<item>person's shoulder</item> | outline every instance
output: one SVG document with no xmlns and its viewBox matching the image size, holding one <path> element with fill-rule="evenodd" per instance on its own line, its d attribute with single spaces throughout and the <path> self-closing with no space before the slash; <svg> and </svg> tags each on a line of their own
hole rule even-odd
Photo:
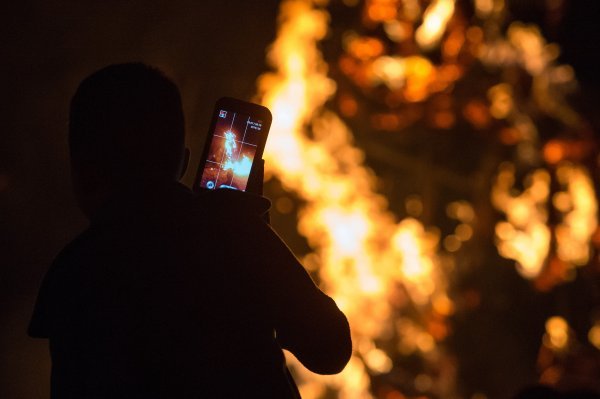
<svg viewBox="0 0 600 399">
<path fill-rule="evenodd" d="M 101 240 L 98 239 L 98 231 L 92 227 L 88 227 L 87 229 L 78 235 L 71 241 L 65 245 L 55 257 L 48 268 L 44 278 L 42 285 L 61 286 L 67 282 L 78 278 L 77 276 L 85 272 L 82 268 L 82 259 L 94 258 L 97 248 L 101 246 Z"/>
<path fill-rule="evenodd" d="M 48 268 L 43 278 L 28 329 L 29 336 L 36 338 L 48 338 L 53 328 L 57 314 L 57 309 L 64 312 L 65 310 L 61 304 L 65 304 L 65 298 L 72 301 L 73 297 L 69 298 L 70 288 L 74 279 L 75 269 L 76 264 L 73 260 L 83 247 L 87 246 L 91 239 L 93 233 L 89 228 L 75 238 L 62 249 L 54 259 Z"/>
<path fill-rule="evenodd" d="M 57 271 L 64 271 L 69 270 L 72 259 L 78 257 L 88 247 L 94 242 L 94 237 L 97 235 L 94 228 L 89 227 L 78 235 L 63 247 L 54 259 L 49 268 L 49 272 L 56 270 Z"/>
<path fill-rule="evenodd" d="M 231 189 L 220 189 L 216 190 L 204 190 L 198 194 L 198 201 L 202 202 L 202 206 L 217 210 L 219 209 L 236 213 L 241 212 L 261 216 L 268 212 L 271 206 L 270 200 L 262 196 Z"/>
</svg>

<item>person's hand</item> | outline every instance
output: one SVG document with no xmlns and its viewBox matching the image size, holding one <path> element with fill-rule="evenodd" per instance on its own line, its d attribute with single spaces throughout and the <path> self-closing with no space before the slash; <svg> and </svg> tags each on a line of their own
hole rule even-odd
<svg viewBox="0 0 600 399">
<path fill-rule="evenodd" d="M 264 176 L 264 159 L 260 159 L 256 164 L 249 176 L 248 183 L 246 188 L 246 192 L 252 194 L 263 196 Z M 270 223 L 270 214 L 268 210 L 261 216 L 266 223 Z"/>
<path fill-rule="evenodd" d="M 246 192 L 263 196 L 264 168 L 264 159 L 259 159 L 256 163 L 249 176 L 247 185 Z"/>
</svg>

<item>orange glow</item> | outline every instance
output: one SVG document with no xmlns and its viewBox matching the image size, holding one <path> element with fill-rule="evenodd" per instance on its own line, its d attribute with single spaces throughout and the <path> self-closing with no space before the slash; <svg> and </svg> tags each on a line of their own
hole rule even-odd
<svg viewBox="0 0 600 399">
<path fill-rule="evenodd" d="M 473 100 L 468 102 L 463 111 L 463 114 L 468 121 L 477 129 L 482 129 L 486 128 L 490 125 L 491 121 L 490 115 L 487 104 L 482 101 L 478 100 Z"/>
<path fill-rule="evenodd" d="M 446 25 L 454 12 L 454 0 L 433 0 L 431 4 L 425 11 L 422 25 L 416 30 L 415 37 L 417 42 L 421 48 L 428 49 L 434 46 L 438 43 L 445 31 Z"/>
<path fill-rule="evenodd" d="M 512 46 L 516 47 L 517 54 L 527 71 L 533 76 L 539 75 L 557 55 L 546 44 L 538 28 L 531 25 L 524 25 L 520 23 L 514 23 L 509 27 L 508 34 L 508 39 Z"/>
<path fill-rule="evenodd" d="M 455 0 L 365 0 L 363 12 L 364 37 L 359 28 L 342 33 L 343 53 L 333 66 L 349 79 L 335 98 L 337 83 L 328 77 L 328 66 L 319 51 L 319 43 L 327 34 L 329 16 L 325 10 L 326 0 L 283 0 L 281 7 L 277 38 L 267 53 L 273 71 L 259 77 L 258 100 L 272 110 L 274 118 L 265 157 L 268 176 L 276 177 L 288 191 L 293 191 L 303 205 L 298 210 L 288 196 L 276 199 L 275 206 L 281 213 L 298 212 L 298 231 L 307 239 L 312 251 L 302 259 L 307 269 L 318 274 L 321 287 L 333 297 L 350 320 L 355 352 L 341 375 L 316 378 L 290 359 L 299 372 L 304 397 L 321 397 L 331 388 L 341 398 L 404 397 L 394 390 L 370 393 L 370 375 L 385 374 L 395 368 L 396 353 L 442 364 L 443 348 L 439 343 L 452 331 L 446 319 L 454 313 L 457 306 L 447 294 L 445 277 L 460 261 L 459 251 L 473 249 L 467 242 L 481 232 L 473 205 L 461 200 L 447 204 L 447 217 L 454 219 L 454 229 L 441 235 L 440 229 L 424 226 L 417 218 L 428 215 L 420 198 L 412 195 L 405 199 L 407 218 L 399 220 L 389 209 L 386 199 L 377 192 L 378 181 L 364 162 L 365 154 L 353 143 L 353 133 L 337 114 L 325 106 L 334 97 L 341 115 L 357 122 L 366 121 L 377 134 L 400 135 L 411 133 L 405 128 L 414 124 L 442 129 L 466 126 L 511 153 L 514 163 L 501 163 L 491 191 L 491 203 L 504 217 L 494 225 L 497 250 L 502 257 L 514 260 L 519 272 L 543 291 L 574 277 L 576 267 L 588 263 L 592 250 L 589 241 L 598 228 L 594 184 L 581 162 L 591 151 L 586 141 L 570 138 L 581 132 L 582 120 L 567 104 L 556 84 L 575 83 L 572 68 L 556 65 L 557 47 L 546 42 L 536 27 L 515 23 L 509 25 L 505 36 L 500 32 L 505 11 L 505 0 L 474 0 L 476 26 L 466 26 L 464 13 L 455 11 Z M 570 328 L 563 318 L 548 319 L 544 341 L 548 352 L 568 349 Z M 452 93 L 460 78 L 469 76 L 473 62 L 486 71 L 486 84 L 463 100 Z M 542 141 L 555 132 L 541 132 L 533 109 L 560 122 L 569 140 Z M 455 378 L 436 374 L 416 376 L 413 388 L 444 397 L 439 380 Z M 459 305 L 469 310 L 482 306 L 482 293 L 474 289 L 461 293 Z M 394 337 L 393 350 L 380 344 Z M 597 343 L 599 334 L 595 329 L 589 340 Z M 364 106 L 363 96 L 377 106 Z M 344 0 L 345 5 L 357 5 L 355 0 Z M 551 369 L 544 377 L 552 379 Z"/>
<path fill-rule="evenodd" d="M 567 322 L 563 317 L 555 316 L 548 319 L 545 324 L 546 329 L 546 333 L 544 337 L 544 344 L 551 349 L 557 351 L 561 351 L 565 350 L 569 342 L 570 336 L 570 332 L 569 327 Z"/>
<path fill-rule="evenodd" d="M 543 151 L 544 157 L 547 162 L 551 164 L 555 164 L 564 159 L 565 153 L 563 145 L 557 141 L 554 140 L 547 143 L 544 147 Z"/>
<path fill-rule="evenodd" d="M 588 333 L 588 341 L 598 349 L 600 349 L 600 323 L 596 322 L 591 328 Z"/>
<path fill-rule="evenodd" d="M 392 131 L 399 130 L 403 125 L 402 121 L 399 115 L 391 113 L 387 113 L 385 114 L 378 114 L 372 115 L 371 120 L 372 125 L 375 129 L 382 130 Z"/>
<path fill-rule="evenodd" d="M 562 222 L 556 227 L 557 255 L 563 260 L 577 266 L 584 265 L 588 263 L 591 250 L 590 243 L 593 235 L 597 228 L 598 208 L 593 184 L 587 172 L 583 167 L 564 162 L 557 170 L 558 179 L 565 187 L 562 197 L 565 212 Z M 560 204 L 561 195 L 557 199 Z"/>
<path fill-rule="evenodd" d="M 415 102 L 424 100 L 429 94 L 428 86 L 433 82 L 435 70 L 430 61 L 422 57 L 415 56 L 406 58 L 406 65 L 407 85 L 405 91 L 405 96 L 408 101 Z"/>
<path fill-rule="evenodd" d="M 357 58 L 361 60 L 365 60 L 375 58 L 379 56 L 383 53 L 384 49 L 383 43 L 379 39 L 367 37 L 353 37 L 347 39 L 346 42 L 347 42 L 346 46 L 348 53 Z"/>
<path fill-rule="evenodd" d="M 339 101 L 339 107 L 342 114 L 347 117 L 351 117 L 356 115 L 358 111 L 358 104 L 354 98 L 350 96 L 346 95 L 347 96 L 340 96 Z"/>
<path fill-rule="evenodd" d="M 371 21 L 375 22 L 379 22 L 392 20 L 396 18 L 397 12 L 397 2 L 394 0 L 369 0 L 367 7 L 367 16 Z"/>
<path fill-rule="evenodd" d="M 307 204 L 300 211 L 298 228 L 314 250 L 309 263 L 318 265 L 323 289 L 334 298 L 349 319 L 352 329 L 355 353 L 346 369 L 340 375 L 316 379 L 311 373 L 303 374 L 301 390 L 306 397 L 313 397 L 326 384 L 338 390 L 340 397 L 369 398 L 367 369 L 371 373 L 383 373 L 391 370 L 391 360 L 385 352 L 376 347 L 375 340 L 387 330 L 394 305 L 392 299 L 399 283 L 403 285 L 409 300 L 417 306 L 426 306 L 435 296 L 440 312 L 449 313 L 453 307 L 446 295 L 436 253 L 439 238 L 415 219 L 406 219 L 396 223 L 383 197 L 375 192 L 375 178 L 363 164 L 364 153 L 353 145 L 352 134 L 336 114 L 324 110 L 323 106 L 335 91 L 335 83 L 326 76 L 327 68 L 315 44 L 326 34 L 328 17 L 325 12 L 314 8 L 309 1 L 285 1 L 281 7 L 279 32 L 268 56 L 276 71 L 259 78 L 259 91 L 262 103 L 272 110 L 274 117 L 265 157 L 268 174 L 276 176 L 288 190 L 295 191 Z M 407 80 L 407 91 L 414 100 L 426 96 L 428 79 L 433 70 L 428 60 L 418 57 L 403 59 Z M 400 340 L 413 351 L 431 353 L 437 351 L 436 341 L 426 330 L 426 326 L 412 323 L 399 331 Z M 380 51 L 378 42 L 350 40 L 349 47 L 359 59 L 374 56 Z M 306 126 L 312 126 L 309 135 Z"/>
<path fill-rule="evenodd" d="M 398 89 L 403 89 L 405 99 L 410 102 L 416 102 L 421 101 L 427 98 L 431 92 L 430 88 L 436 79 L 436 70 L 429 60 L 420 56 L 398 57 L 392 57 L 382 56 L 373 62 L 371 66 L 372 79 L 374 83 L 381 82 L 388 86 L 391 90 Z"/>
<path fill-rule="evenodd" d="M 460 50 L 461 50 L 465 40 L 465 35 L 463 31 L 458 28 L 450 33 L 447 39 L 444 43 L 443 48 L 443 54 L 448 58 L 456 58 L 459 54 Z"/>
<path fill-rule="evenodd" d="M 475 3 L 476 11 L 478 15 L 479 16 L 484 18 L 487 17 L 493 12 L 494 8 L 494 0 L 476 0 Z"/>
<path fill-rule="evenodd" d="M 492 200 L 495 207 L 506 214 L 507 221 L 496 224 L 496 234 L 499 252 L 502 256 L 516 260 L 520 266 L 520 272 L 527 278 L 537 277 L 542 270 L 549 252 L 549 243 L 553 233 L 556 240 L 556 255 L 568 265 L 578 266 L 587 264 L 591 251 L 590 243 L 597 228 L 598 206 L 592 181 L 583 167 L 564 162 L 557 168 L 556 175 L 559 182 L 565 187 L 565 191 L 558 191 L 549 202 L 549 188 L 550 176 L 548 172 L 542 169 L 533 172 L 529 177 L 530 181 L 524 191 L 518 195 L 510 194 L 514 186 L 514 167 L 506 164 L 501 168 L 492 192 Z M 556 226 L 553 232 L 547 227 L 548 209 L 550 205 L 563 214 L 561 223 Z"/>
<path fill-rule="evenodd" d="M 436 113 L 433 117 L 433 125 L 438 128 L 447 129 L 451 128 L 454 124 L 456 119 L 453 112 L 443 111 Z"/>
<path fill-rule="evenodd" d="M 543 169 L 536 170 L 530 175 L 531 181 L 525 190 L 517 196 L 512 193 L 515 183 L 515 174 L 514 167 L 509 164 L 504 164 L 499 171 L 495 184 L 492 190 L 492 202 L 495 207 L 506 214 L 507 221 L 496 223 L 496 233 L 498 250 L 501 256 L 516 260 L 521 274 L 529 279 L 535 277 L 541 272 L 549 252 L 551 233 L 547 225 L 547 207 L 549 191 L 550 175 Z"/>
<path fill-rule="evenodd" d="M 511 85 L 505 84 L 498 84 L 490 89 L 488 92 L 488 96 L 492 104 L 491 103 L 490 111 L 493 117 L 497 119 L 506 119 L 513 110 L 512 89 Z"/>
</svg>

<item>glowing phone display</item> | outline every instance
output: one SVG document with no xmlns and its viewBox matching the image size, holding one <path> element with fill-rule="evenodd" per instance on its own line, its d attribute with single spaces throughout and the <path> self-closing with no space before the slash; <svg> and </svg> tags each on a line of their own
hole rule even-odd
<svg viewBox="0 0 600 399">
<path fill-rule="evenodd" d="M 265 143 L 271 120 L 270 112 L 264 107 L 254 104 L 228 98 L 223 98 L 218 101 L 215 108 L 207 142 L 196 179 L 195 186 L 207 189 L 216 189 L 225 188 L 245 191 L 254 162 L 262 157 Z"/>
</svg>

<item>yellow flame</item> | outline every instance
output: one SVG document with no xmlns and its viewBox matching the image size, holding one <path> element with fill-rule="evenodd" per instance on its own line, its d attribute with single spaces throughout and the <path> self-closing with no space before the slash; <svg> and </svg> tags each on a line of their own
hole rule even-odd
<svg viewBox="0 0 600 399">
<path fill-rule="evenodd" d="M 564 190 L 553 195 L 549 202 L 549 172 L 544 169 L 535 170 L 527 179 L 533 180 L 521 194 L 514 196 L 510 193 L 514 188 L 514 169 L 501 167 L 492 195 L 494 206 L 507 215 L 507 221 L 496 224 L 497 248 L 502 256 L 516 260 L 523 275 L 529 279 L 539 275 L 549 254 L 551 238 L 555 238 L 557 256 L 569 268 L 589 262 L 591 237 L 597 228 L 597 203 L 594 192 L 594 185 L 584 167 L 564 164 L 556 170 L 556 175 Z M 574 79 L 571 67 L 556 64 L 559 51 L 556 45 L 548 44 L 537 27 L 516 22 L 509 26 L 506 38 L 491 40 L 484 43 L 478 57 L 486 64 L 499 66 L 508 65 L 521 67 L 532 77 L 530 96 L 540 111 L 561 122 L 574 131 L 580 131 L 582 127 L 581 117 L 569 106 L 564 95 L 557 91 L 556 86 Z M 517 149 L 521 160 L 533 164 L 537 162 L 535 154 L 539 152 L 540 140 L 538 129 L 531 117 L 515 101 L 512 84 L 500 83 L 489 89 L 490 113 L 494 118 L 506 120 L 511 126 L 512 141 L 519 143 Z M 499 13 L 504 5 L 502 0 L 477 0 L 476 7 L 484 14 L 490 12 Z M 546 159 L 555 164 L 564 157 L 561 146 L 547 146 Z M 561 213 L 562 221 L 551 231 L 548 223 L 548 211 Z"/>
<path fill-rule="evenodd" d="M 520 23 L 512 23 L 507 32 L 509 43 L 515 48 L 518 58 L 528 72 L 533 76 L 538 75 L 546 69 L 550 63 L 557 57 L 558 53 L 557 48 L 547 45 L 538 27 L 531 25 L 527 26 Z"/>
<path fill-rule="evenodd" d="M 596 322 L 590 329 L 588 333 L 588 339 L 590 343 L 600 350 L 600 322 Z"/>
<path fill-rule="evenodd" d="M 594 191 L 593 183 L 584 167 L 564 162 L 558 168 L 556 174 L 559 182 L 566 189 L 555 194 L 550 203 L 549 198 L 550 175 L 545 169 L 538 169 L 529 176 L 530 182 L 522 193 L 516 196 L 511 193 L 514 188 L 515 172 L 513 166 L 506 164 L 501 167 L 492 191 L 492 201 L 495 207 L 506 214 L 506 221 L 497 222 L 496 233 L 499 253 L 504 257 L 517 260 L 521 274 L 528 278 L 534 278 L 541 272 L 550 249 L 550 241 L 553 233 L 556 239 L 556 255 L 572 267 L 587 264 L 591 253 L 590 241 L 597 228 L 598 206 Z M 553 232 L 547 227 L 548 212 L 551 205 L 563 214 L 561 223 L 556 226 Z"/>
<path fill-rule="evenodd" d="M 475 0 L 475 6 L 477 15 L 483 18 L 487 17 L 493 12 L 494 8 L 494 1 L 492 0 Z"/>
<path fill-rule="evenodd" d="M 597 228 L 598 206 L 595 195 L 593 184 L 586 170 L 581 166 L 564 163 L 557 170 L 558 179 L 566 185 L 567 189 L 565 193 L 570 209 L 566 209 L 562 222 L 556 227 L 557 253 L 562 260 L 580 266 L 588 263 L 591 251 L 590 244 L 591 237 Z"/>
<path fill-rule="evenodd" d="M 260 76 L 258 84 L 262 103 L 272 110 L 274 117 L 265 157 L 268 173 L 276 176 L 288 190 L 294 190 L 307 204 L 299 213 L 299 231 L 307 238 L 315 253 L 310 256 L 311 264 L 319 263 L 322 286 L 335 300 L 348 317 L 352 328 L 355 354 L 342 374 L 318 380 L 335 388 L 343 398 L 370 398 L 367 370 L 373 373 L 387 372 L 391 367 L 391 360 L 375 343 L 375 339 L 393 327 L 391 297 L 402 283 L 416 306 L 425 305 L 436 292 L 447 299 L 437 266 L 436 251 L 439 237 L 427 231 L 415 218 L 396 223 L 383 197 L 375 192 L 375 178 L 363 164 L 364 155 L 353 143 L 352 134 L 337 115 L 322 108 L 335 91 L 335 83 L 327 77 L 327 68 L 317 48 L 317 43 L 327 32 L 328 13 L 315 8 L 309 0 L 288 0 L 281 4 L 279 32 L 268 56 L 276 71 Z M 436 350 L 435 340 L 421 326 L 413 325 L 411 329 L 397 331 L 403 341 L 414 342 L 415 351 L 428 352 Z M 313 375 L 303 375 L 302 393 L 312 397 L 323 391 Z M 309 138 L 307 125 L 312 127 Z"/>
<path fill-rule="evenodd" d="M 327 77 L 327 67 L 316 45 L 327 33 L 328 14 L 320 8 L 327 0 L 285 0 L 281 6 L 278 35 L 267 56 L 275 71 L 261 76 L 258 83 L 261 100 L 275 115 L 265 158 L 268 174 L 276 176 L 288 190 L 295 192 L 306 204 L 299 212 L 298 228 L 315 251 L 305 257 L 307 267 L 319 272 L 323 288 L 334 298 L 350 319 L 355 346 L 353 357 L 342 375 L 317 380 L 309 374 L 303 376 L 302 391 L 310 398 L 325 393 L 323 383 L 337 389 L 341 398 L 369 398 L 369 374 L 388 372 L 392 365 L 390 356 L 376 345 L 376 340 L 392 332 L 398 336 L 398 352 L 408 355 L 417 352 L 428 355 L 439 350 L 435 341 L 440 335 L 398 314 L 399 290 L 419 311 L 426 308 L 441 316 L 450 315 L 455 307 L 446 294 L 436 254 L 440 238 L 411 217 L 397 222 L 387 207 L 385 199 L 375 191 L 375 178 L 363 163 L 364 153 L 353 145 L 353 134 L 335 113 L 325 110 L 324 105 L 336 91 L 336 83 Z M 385 43 L 376 37 L 363 37 L 353 33 L 345 36 L 344 44 L 347 55 L 340 64 L 342 71 L 359 86 L 384 84 L 407 102 L 420 102 L 447 89 L 465 73 L 458 56 L 463 50 L 487 65 L 522 67 L 532 78 L 531 97 L 542 112 L 555 116 L 567 126 L 577 129 L 580 119 L 561 97 L 553 94 L 552 84 L 573 78 L 568 69 L 556 66 L 557 46 L 547 44 L 537 28 L 516 23 L 509 27 L 507 35 L 484 40 L 494 30 L 477 27 L 462 28 L 460 15 L 450 24 L 455 8 L 455 0 L 432 0 L 423 13 L 423 21 L 413 35 L 421 50 L 428 50 L 442 42 L 443 65 L 436 65 L 424 56 L 413 54 L 408 56 L 386 55 Z M 523 276 L 533 279 L 540 273 L 550 253 L 550 242 L 555 234 L 558 255 L 563 261 L 578 265 L 588 262 L 591 236 L 597 227 L 597 206 L 590 178 L 582 167 L 563 165 L 556 172 L 565 176 L 564 191 L 550 198 L 550 171 L 536 169 L 528 176 L 523 190 L 516 194 L 514 165 L 502 165 L 492 191 L 492 203 L 507 216 L 495 229 L 499 254 L 516 261 Z M 487 92 L 491 107 L 483 114 L 481 126 L 489 125 L 490 116 L 510 125 L 508 140 L 518 142 L 519 158 L 524 161 L 537 162 L 538 131 L 533 119 L 519 105 L 510 83 L 499 83 Z M 382 25 L 391 38 L 400 42 L 413 37 L 410 25 L 419 20 L 422 10 L 420 1 L 369 0 L 365 4 L 365 19 Z M 469 204 L 458 202 L 448 205 L 448 215 L 460 222 L 453 233 L 443 238 L 443 245 L 448 252 L 456 251 L 473 236 L 474 211 Z M 500 21 L 505 8 L 505 0 L 475 0 L 475 11 L 481 19 Z M 554 320 L 548 324 L 547 338 L 554 349 L 563 345 L 560 331 L 569 331 Z M 548 213 L 553 205 L 563 214 L 562 222 L 553 232 L 548 225 Z M 423 205 L 412 199 L 409 214 L 417 217 Z M 356 113 L 359 105 L 355 102 L 350 105 L 348 114 Z M 398 130 L 399 120 L 391 118 L 389 126 Z M 426 375 L 420 379 L 420 387 L 430 386 Z"/>
<path fill-rule="evenodd" d="M 507 220 L 497 223 L 496 232 L 498 250 L 501 256 L 518 261 L 519 273 L 528 278 L 536 277 L 542 269 L 549 252 L 551 233 L 547 225 L 547 205 L 549 192 L 550 176 L 545 170 L 539 169 L 530 175 L 531 181 L 527 188 L 519 195 L 512 195 L 515 183 L 515 175 L 514 166 L 505 163 L 501 168 L 492 191 L 492 201 L 495 207 L 505 213 Z"/>
<path fill-rule="evenodd" d="M 564 318 L 557 316 L 553 316 L 547 320 L 545 324 L 546 332 L 544 339 L 544 344 L 551 349 L 557 351 L 561 351 L 567 348 L 569 341 L 570 335 L 570 331 L 569 326 L 567 322 Z"/>
<path fill-rule="evenodd" d="M 415 37 L 417 42 L 421 48 L 428 49 L 437 44 L 440 40 L 446 29 L 447 24 L 454 12 L 455 5 L 454 0 L 434 0 L 430 6 L 425 11 L 422 25 L 416 30 Z"/>
</svg>

